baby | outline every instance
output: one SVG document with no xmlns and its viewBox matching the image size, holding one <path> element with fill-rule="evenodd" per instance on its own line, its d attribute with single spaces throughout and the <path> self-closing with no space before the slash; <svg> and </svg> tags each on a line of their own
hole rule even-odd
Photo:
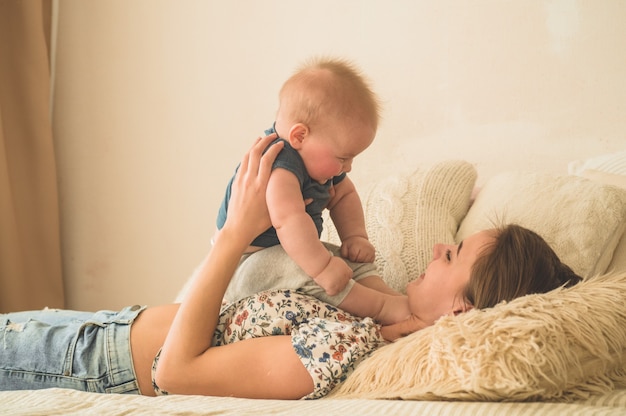
<svg viewBox="0 0 626 416">
<path fill-rule="evenodd" d="M 256 292 L 255 287 L 297 288 L 308 283 L 297 279 L 291 280 L 293 273 L 285 274 L 277 271 L 286 265 L 323 288 L 327 296 L 341 295 L 352 283 L 353 267 L 368 268 L 367 276 L 358 274 L 355 279 L 376 274 L 374 265 L 348 264 L 344 258 L 352 262 L 369 263 L 374 261 L 375 251 L 367 236 L 361 202 L 353 183 L 345 174 L 351 170 L 353 159 L 371 144 L 376 134 L 379 118 L 379 106 L 377 98 L 359 72 L 349 63 L 343 60 L 319 59 L 306 64 L 284 83 L 279 93 L 279 105 L 274 126 L 266 134 L 277 134 L 277 141 L 283 141 L 285 146 L 275 161 L 267 189 L 266 199 L 272 227 L 255 239 L 240 262 L 240 270 L 248 260 L 266 265 L 237 271 L 224 299 L 232 301 Z M 342 243 L 340 251 L 319 241 L 322 229 L 322 213 L 327 207 Z M 232 178 L 217 218 L 218 233 L 226 218 Z M 281 279 L 270 283 L 268 279 Z"/>
</svg>

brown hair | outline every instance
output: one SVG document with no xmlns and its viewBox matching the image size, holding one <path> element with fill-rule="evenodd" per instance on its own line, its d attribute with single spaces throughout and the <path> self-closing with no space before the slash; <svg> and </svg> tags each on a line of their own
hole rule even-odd
<svg viewBox="0 0 626 416">
<path fill-rule="evenodd" d="M 377 97 L 359 70 L 350 62 L 340 59 L 326 59 L 316 58 L 307 62 L 296 71 L 283 85 L 279 94 L 280 103 L 279 114 L 282 110 L 293 123 L 305 123 L 311 128 L 315 128 L 317 123 L 329 117 L 344 119 L 355 119 L 360 122 L 370 123 L 376 131 L 380 116 L 380 105 Z"/>
<path fill-rule="evenodd" d="M 495 230 L 495 241 L 484 249 L 473 265 L 470 277 L 470 281 L 466 289 L 465 296 L 467 302 L 480 309 L 494 306 L 502 301 L 508 301 L 524 295 L 536 293 L 545 293 L 561 286 L 569 287 L 583 280 L 569 267 L 560 261 L 557 255 L 543 238 L 533 231 L 515 224 L 510 224 L 505 226 L 499 227 Z"/>
</svg>

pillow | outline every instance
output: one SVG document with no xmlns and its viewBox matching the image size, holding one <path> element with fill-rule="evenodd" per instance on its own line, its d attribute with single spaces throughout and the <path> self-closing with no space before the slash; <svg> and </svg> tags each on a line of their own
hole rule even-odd
<svg viewBox="0 0 626 416">
<path fill-rule="evenodd" d="M 608 173 L 593 169 L 587 169 L 578 174 L 579 176 L 601 183 L 615 186 L 626 189 L 626 171 L 623 175 Z M 608 266 L 607 271 L 626 271 L 626 231 L 620 239 L 614 252 L 611 261 Z"/>
<path fill-rule="evenodd" d="M 626 174 L 614 174 L 601 171 L 597 170 L 588 169 L 578 174 L 578 176 L 601 183 L 618 187 L 626 189 Z"/>
<path fill-rule="evenodd" d="M 582 173 L 587 170 L 595 170 L 613 174 L 626 175 L 626 151 L 619 152 L 603 155 L 585 160 L 574 161 L 569 164 L 568 169 L 570 174 L 580 175 Z"/>
<path fill-rule="evenodd" d="M 562 261 L 571 267 L 575 272 L 584 277 L 604 272 L 607 268 L 620 238 L 626 227 L 626 191 L 612 186 L 602 185 L 580 177 L 512 172 L 494 176 L 485 183 L 460 227 L 457 242 L 476 232 L 499 223 L 516 223 L 537 232 L 550 244 Z"/>
<path fill-rule="evenodd" d="M 570 288 L 561 288 L 545 294 L 529 295 L 483 310 L 473 310 L 455 317 L 447 316 L 440 319 L 432 326 L 417 332 L 379 349 L 358 365 L 346 381 L 331 393 L 331 397 L 341 398 L 489 401 L 560 400 L 586 399 L 591 393 L 608 392 L 618 385 L 626 386 L 626 310 L 623 305 L 626 294 L 626 273 L 595 276 Z"/>
<path fill-rule="evenodd" d="M 466 161 L 451 160 L 438 163 L 426 168 L 421 168 L 409 173 L 390 176 L 379 180 L 361 195 L 366 219 L 366 225 L 369 238 L 376 249 L 376 264 L 381 276 L 389 286 L 405 294 L 406 284 L 420 275 L 432 259 L 432 248 L 435 243 L 453 243 L 460 222 L 468 211 L 471 193 L 477 177 L 475 167 Z M 321 238 L 338 244 L 339 240 L 331 220 L 325 220 L 326 231 Z"/>
</svg>

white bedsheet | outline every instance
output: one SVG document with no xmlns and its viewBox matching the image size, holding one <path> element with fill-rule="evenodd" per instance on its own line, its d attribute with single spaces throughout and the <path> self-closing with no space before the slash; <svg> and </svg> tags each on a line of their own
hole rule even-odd
<svg viewBox="0 0 626 416">
<path fill-rule="evenodd" d="M 65 389 L 36 390 L 0 392 L 0 415 L 44 416 L 103 415 L 190 415 L 313 415 L 317 416 L 338 415 L 344 416 L 351 415 L 422 415 L 433 416 L 442 415 L 489 416 L 494 415 L 523 416 L 564 415 L 570 416 L 609 415 L 626 415 L 626 390 L 616 390 L 606 395 L 592 397 L 585 401 L 572 403 L 543 403 L 539 402 L 519 403 L 453 402 L 353 400 L 327 399 L 304 401 L 258 400 L 196 396 L 172 396 L 150 397 L 130 395 L 109 395 L 83 392 Z"/>
</svg>

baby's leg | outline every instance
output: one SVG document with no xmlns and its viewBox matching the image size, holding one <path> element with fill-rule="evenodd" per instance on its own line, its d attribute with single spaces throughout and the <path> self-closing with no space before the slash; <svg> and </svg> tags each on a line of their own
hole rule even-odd
<svg viewBox="0 0 626 416">
<path fill-rule="evenodd" d="M 297 290 L 313 281 L 288 255 L 284 250 L 282 246 L 278 245 L 249 254 L 243 256 L 223 298 L 230 303 L 256 294 L 263 291 L 275 289 L 286 289 Z"/>
</svg>

